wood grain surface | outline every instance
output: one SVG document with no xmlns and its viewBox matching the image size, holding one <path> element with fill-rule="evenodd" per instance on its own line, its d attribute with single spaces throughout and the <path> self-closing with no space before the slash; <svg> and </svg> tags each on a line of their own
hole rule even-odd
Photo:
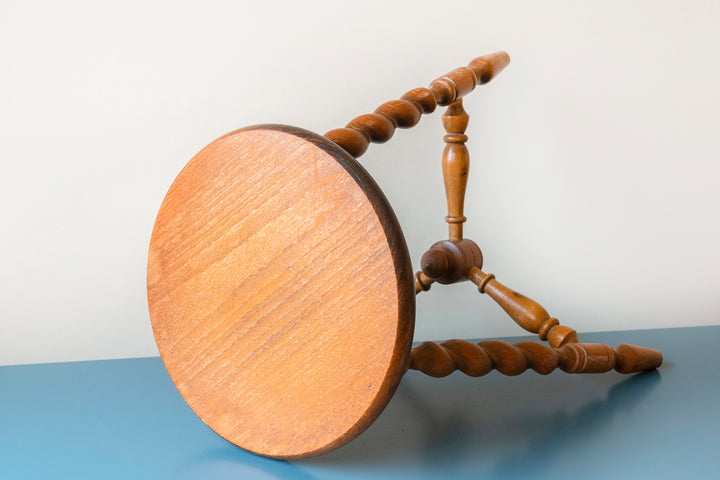
<svg viewBox="0 0 720 480">
<path fill-rule="evenodd" d="M 148 263 L 148 300 L 154 333 L 164 363 L 179 392 L 198 416 L 222 437 L 246 449 L 267 456 L 291 458 L 321 453 L 342 445 L 362 432 L 382 412 L 407 368 L 414 324 L 414 282 L 408 250 L 393 212 L 375 182 L 351 156 L 324 137 L 293 127 L 266 125 L 237 130 L 211 143 L 193 158 L 174 181 L 160 209 L 152 235 Z"/>
</svg>

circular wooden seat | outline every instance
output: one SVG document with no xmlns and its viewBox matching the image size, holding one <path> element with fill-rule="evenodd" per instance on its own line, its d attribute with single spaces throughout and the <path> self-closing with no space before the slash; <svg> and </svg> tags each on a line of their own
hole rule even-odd
<svg viewBox="0 0 720 480">
<path fill-rule="evenodd" d="M 327 139 L 298 128 L 266 124 L 239 130 L 213 141 L 187 164 L 170 188 L 159 211 L 152 236 L 148 262 L 148 298 L 153 331 L 167 371 L 186 402 L 203 421 L 224 438 L 254 453 L 289 459 L 324 452 L 344 444 L 366 429 L 384 408 L 406 370 L 414 326 L 414 286 L 408 250 L 393 211 L 372 178 L 349 154 Z"/>
</svg>

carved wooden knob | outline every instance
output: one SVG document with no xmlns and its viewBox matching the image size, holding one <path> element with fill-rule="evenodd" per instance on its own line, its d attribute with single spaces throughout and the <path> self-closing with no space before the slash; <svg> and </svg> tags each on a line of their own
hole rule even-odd
<svg viewBox="0 0 720 480">
<path fill-rule="evenodd" d="M 529 369 L 545 375 L 559 368 L 568 373 L 602 373 L 614 369 L 621 373 L 633 373 L 658 368 L 664 359 L 659 351 L 630 345 L 620 345 L 614 349 L 602 344 L 586 344 L 574 343 L 555 349 L 536 341 L 523 341 L 512 344 L 496 340 L 488 340 L 476 344 L 466 340 L 449 340 L 439 344 L 431 342 L 424 342 L 412 348 L 409 368 L 420 371 L 434 377 L 445 377 L 458 369 L 469 376 L 482 376 L 494 369 L 505 375 L 511 376 L 518 375 Z"/>
<path fill-rule="evenodd" d="M 455 265 L 454 259 L 450 253 L 443 249 L 431 249 L 424 253 L 421 259 L 421 267 L 424 274 L 430 278 L 435 279 L 445 276 Z"/>
<path fill-rule="evenodd" d="M 477 269 L 482 268 L 483 258 L 480 248 L 470 238 L 460 240 L 443 240 L 432 245 L 428 251 L 424 253 L 421 259 L 421 269 L 426 276 L 442 284 L 449 284 L 461 281 L 467 280 L 469 271 L 474 267 Z"/>
</svg>

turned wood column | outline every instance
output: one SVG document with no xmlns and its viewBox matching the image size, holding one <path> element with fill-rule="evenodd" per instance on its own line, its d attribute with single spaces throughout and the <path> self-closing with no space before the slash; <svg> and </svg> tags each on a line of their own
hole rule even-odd
<svg viewBox="0 0 720 480">
<path fill-rule="evenodd" d="M 494 274 L 487 274 L 478 268 L 472 266 L 468 273 L 469 279 L 477 285 L 480 293 L 486 293 L 520 326 L 526 330 L 539 335 L 541 340 L 546 340 L 555 348 L 559 348 L 565 344 L 578 342 L 577 334 L 574 329 L 560 324 L 556 318 L 550 316 L 542 306 L 533 300 L 507 287 L 496 280 Z"/>
<path fill-rule="evenodd" d="M 442 165 L 443 176 L 447 200 L 448 214 L 445 219 L 449 226 L 449 240 L 461 240 L 463 236 L 463 224 L 466 220 L 464 213 L 464 201 L 469 169 L 469 153 L 465 143 L 468 138 L 465 133 L 469 120 L 469 116 L 463 108 L 462 99 L 458 99 L 450 105 L 442 118 L 443 125 L 447 133 L 444 137 L 446 144 L 443 154 Z"/>
</svg>

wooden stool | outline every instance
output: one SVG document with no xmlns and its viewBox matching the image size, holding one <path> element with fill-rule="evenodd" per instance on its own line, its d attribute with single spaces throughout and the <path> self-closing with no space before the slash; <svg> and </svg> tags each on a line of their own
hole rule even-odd
<svg viewBox="0 0 720 480">
<path fill-rule="evenodd" d="M 148 259 L 148 300 L 154 336 L 169 375 L 192 410 L 219 435 L 247 450 L 271 457 L 296 458 L 327 452 L 355 438 L 381 414 L 408 368 L 441 377 L 458 370 L 475 377 L 496 369 L 505 375 L 517 375 L 530 368 L 543 375 L 559 368 L 568 373 L 633 372 L 656 368 L 663 362 L 659 351 L 638 347 L 578 343 L 576 332 L 553 319 L 541 305 L 507 288 L 482 270 L 483 256 L 476 243 L 463 237 L 463 207 L 469 164 L 465 132 L 469 119 L 462 106 L 462 97 L 493 78 L 510 62 L 507 53 L 499 52 L 475 60 L 433 81 L 428 88 L 417 88 L 323 137 L 299 128 L 280 125 L 262 125 L 241 129 L 219 138 L 200 151 L 181 171 L 164 199 L 153 230 Z M 355 158 L 363 154 L 371 142 L 386 142 L 396 129 L 415 126 L 423 113 L 432 113 L 438 105 L 449 107 L 442 118 L 446 133 L 442 164 L 448 207 L 449 238 L 436 243 L 422 256 L 421 271 L 415 274 L 400 226 L 381 190 Z M 448 284 L 469 280 L 498 303 L 516 323 L 550 343 L 485 341 L 477 344 L 460 339 L 412 346 L 416 293 L 429 290 L 433 282 Z"/>
</svg>

